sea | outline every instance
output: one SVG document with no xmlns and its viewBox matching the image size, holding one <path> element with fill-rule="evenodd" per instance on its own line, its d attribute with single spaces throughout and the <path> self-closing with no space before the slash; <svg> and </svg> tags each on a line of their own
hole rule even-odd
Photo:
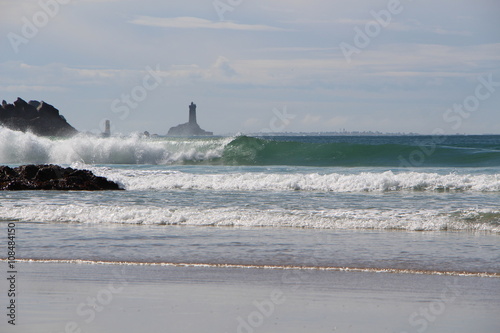
<svg viewBox="0 0 500 333">
<path fill-rule="evenodd" d="M 26 164 L 53 164 L 87 170 L 117 182 L 124 191 L 0 191 L 0 263 L 4 275 L 2 332 L 137 332 L 145 329 L 152 332 L 367 332 L 498 332 L 500 257 L 500 135 L 410 136 L 287 135 L 282 136 L 238 135 L 203 137 L 149 137 L 139 134 L 105 137 L 82 134 L 66 139 L 41 137 L 0 127 L 0 164 L 14 167 Z M 121 294 L 113 294 L 122 277 L 128 283 Z M 91 305 L 92 295 L 97 295 L 98 304 Z"/>
<path fill-rule="evenodd" d="M 9 222 L 16 224 L 17 260 L 46 262 L 159 265 L 175 265 L 246 268 L 255 267 L 272 269 L 295 268 L 457 275 L 500 277 L 500 135 L 440 136 L 335 136 L 293 135 L 281 136 L 147 137 L 137 134 L 104 138 L 83 134 L 68 139 L 46 138 L 2 128 L 0 132 L 0 164 L 14 166 L 25 164 L 55 164 L 90 170 L 120 184 L 124 191 L 85 192 L 65 191 L 32 191 L 0 192 L 0 217 L 5 233 Z"/>
</svg>

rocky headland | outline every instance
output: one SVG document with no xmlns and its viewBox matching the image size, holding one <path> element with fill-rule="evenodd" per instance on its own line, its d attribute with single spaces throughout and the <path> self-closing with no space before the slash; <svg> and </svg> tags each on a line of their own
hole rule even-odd
<svg viewBox="0 0 500 333">
<path fill-rule="evenodd" d="M 3 100 L 0 109 L 0 125 L 17 131 L 30 132 L 40 136 L 66 137 L 75 135 L 79 132 L 68 123 L 55 107 L 43 101 L 31 101 L 27 102 L 19 97 L 12 105 Z"/>
<path fill-rule="evenodd" d="M 113 190 L 122 190 L 118 184 L 103 177 L 95 176 L 91 171 L 69 168 L 65 168 L 55 165 L 24 165 L 14 168 L 6 166 L 0 166 L 0 190 L 55 190 L 88 191 Z"/>
</svg>

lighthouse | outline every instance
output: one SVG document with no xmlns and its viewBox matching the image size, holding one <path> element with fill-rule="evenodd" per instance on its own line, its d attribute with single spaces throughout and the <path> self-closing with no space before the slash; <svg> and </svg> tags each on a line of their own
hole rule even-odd
<svg viewBox="0 0 500 333">
<path fill-rule="evenodd" d="M 195 125 L 196 123 L 197 125 L 196 114 L 196 103 L 195 105 L 192 101 L 191 104 L 189 106 L 189 124 Z"/>
<path fill-rule="evenodd" d="M 213 135 L 213 132 L 206 131 L 200 128 L 201 127 L 197 124 L 196 109 L 196 105 L 192 101 L 189 107 L 189 119 L 187 123 L 181 124 L 177 126 L 170 128 L 167 135 L 174 136 L 209 136 Z"/>
<path fill-rule="evenodd" d="M 111 133 L 110 124 L 110 120 L 106 120 L 105 123 L 105 130 L 102 134 L 102 138 L 103 137 L 105 138 L 110 137 Z"/>
</svg>

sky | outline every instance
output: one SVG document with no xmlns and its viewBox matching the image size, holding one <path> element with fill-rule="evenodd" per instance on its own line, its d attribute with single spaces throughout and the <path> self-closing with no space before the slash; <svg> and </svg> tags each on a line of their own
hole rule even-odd
<svg viewBox="0 0 500 333">
<path fill-rule="evenodd" d="M 165 135 L 170 127 L 188 121 L 188 104 L 197 103 L 197 121 L 203 129 L 220 134 L 270 132 L 313 132 L 348 131 L 412 132 L 424 134 L 500 134 L 500 1 L 494 0 L 175 0 L 0 0 L 0 99 L 11 103 L 20 97 L 26 100 L 43 100 L 59 109 L 71 125 L 82 131 L 102 132 L 105 119 L 110 119 L 114 133 L 148 132 Z"/>
</svg>

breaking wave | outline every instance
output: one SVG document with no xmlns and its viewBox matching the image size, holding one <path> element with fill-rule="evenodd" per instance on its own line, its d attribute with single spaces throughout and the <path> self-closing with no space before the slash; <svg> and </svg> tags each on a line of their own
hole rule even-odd
<svg viewBox="0 0 500 333">
<path fill-rule="evenodd" d="M 170 170 L 152 170 L 122 169 L 74 165 L 81 168 L 87 168 L 96 174 L 120 183 L 128 190 L 192 190 L 259 191 L 293 191 L 346 192 L 374 192 L 407 191 L 458 192 L 500 192 L 500 174 L 459 174 L 455 173 L 443 174 L 424 172 L 395 172 L 391 171 L 379 172 L 363 172 L 354 174 L 344 173 L 330 173 L 326 174 L 312 173 L 279 173 L 245 172 L 203 174 L 196 174 Z"/>
<path fill-rule="evenodd" d="M 391 211 L 376 209 L 360 209 L 356 210 L 338 209 L 317 211 L 311 210 L 264 210 L 224 208 L 202 209 L 191 207 L 174 207 L 170 208 L 111 205 L 92 206 L 71 204 L 51 206 L 34 204 L 26 207 L 13 206 L 9 207 L 0 207 L 0 215 L 3 220 L 62 223 L 115 224 L 172 225 L 201 226 L 236 227 L 259 227 L 335 229 L 394 230 L 417 231 L 476 231 L 500 233 L 500 211 L 488 209 L 474 209 L 458 210 L 446 213 L 432 210 L 422 210 L 417 212 L 412 210 Z"/>
<path fill-rule="evenodd" d="M 59 139 L 40 137 L 30 133 L 24 133 L 0 127 L 0 163 L 7 164 L 40 163 L 69 164 L 74 163 L 97 164 L 152 164 L 209 163 L 222 155 L 225 144 L 231 141 L 231 138 L 203 138 L 197 139 L 189 138 L 145 138 L 138 134 L 125 137 L 116 137 L 104 138 L 82 134 L 66 139 Z"/>
<path fill-rule="evenodd" d="M 230 137 L 214 137 L 180 138 L 167 137 L 147 138 L 138 135 L 104 138 L 81 134 L 68 139 L 45 138 L 0 127 L 0 163 L 7 164 L 40 163 L 69 164 L 78 162 L 88 164 L 147 164 L 151 165 L 194 164 L 235 165 L 343 166 L 350 167 L 374 166 L 395 167 L 401 166 L 477 167 L 500 166 L 500 142 L 496 139 L 490 144 L 468 145 L 438 145 L 432 142 L 418 145 L 411 141 L 373 144 L 374 139 L 366 139 L 357 143 L 337 141 L 324 141 L 316 137 L 294 137 L 283 140 L 257 138 L 244 136 Z"/>
</svg>

